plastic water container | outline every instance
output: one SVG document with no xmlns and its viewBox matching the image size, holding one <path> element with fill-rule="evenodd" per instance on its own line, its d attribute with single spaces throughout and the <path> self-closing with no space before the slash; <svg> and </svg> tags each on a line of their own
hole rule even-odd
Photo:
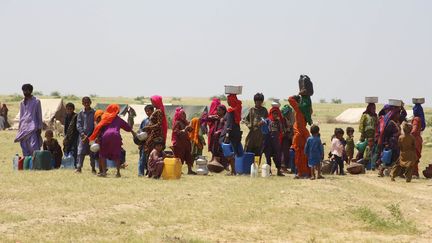
<svg viewBox="0 0 432 243">
<path fill-rule="evenodd" d="M 263 164 L 261 167 L 261 176 L 264 177 L 270 177 L 270 165 L 266 164 Z"/>
<path fill-rule="evenodd" d="M 384 149 L 382 153 L 381 161 L 387 166 L 391 165 L 392 161 L 392 150 L 390 149 Z"/>
<path fill-rule="evenodd" d="M 254 162 L 258 167 L 260 165 L 261 161 L 261 156 L 255 156 L 254 158 Z"/>
<path fill-rule="evenodd" d="M 253 153 L 246 152 L 242 154 L 244 155 L 242 156 L 236 156 L 235 161 L 235 169 L 236 173 L 241 174 L 250 174 L 251 172 L 251 166 L 254 162 L 255 154 Z"/>
<path fill-rule="evenodd" d="M 221 144 L 224 156 L 225 157 L 230 157 L 234 155 L 234 151 L 232 145 L 229 143 L 230 144 L 224 143 Z"/>
<path fill-rule="evenodd" d="M 26 156 L 23 163 L 23 169 L 25 170 L 29 170 L 30 168 L 30 164 L 31 156 Z"/>
<path fill-rule="evenodd" d="M 19 161 L 18 162 L 18 170 L 23 170 L 24 166 L 24 163 L 25 157 L 21 157 Z"/>
<path fill-rule="evenodd" d="M 258 167 L 256 163 L 252 163 L 250 169 L 250 173 L 251 177 L 255 178 L 258 177 Z"/>
<path fill-rule="evenodd" d="M 18 165 L 20 158 L 18 154 L 18 152 L 13 158 L 13 170 L 18 170 Z"/>
<path fill-rule="evenodd" d="M 296 171 L 295 160 L 295 150 L 291 148 L 290 147 L 289 154 L 289 165 L 291 169 L 292 174 L 293 173 L 294 173 L 298 172 Z"/>
<path fill-rule="evenodd" d="M 106 160 L 106 168 L 116 168 L 116 165 L 115 161 L 107 159 Z M 99 168 L 99 160 L 96 160 L 95 163 L 95 167 L 98 168 Z"/>
<path fill-rule="evenodd" d="M 269 132 L 269 120 L 267 119 L 262 118 L 262 121 L 265 123 L 260 127 L 262 134 L 266 135 L 269 134 L 270 130 Z"/>
<path fill-rule="evenodd" d="M 29 170 L 32 170 L 33 168 L 33 157 L 30 156 L 29 163 Z"/>
<path fill-rule="evenodd" d="M 413 105 L 414 104 L 424 104 L 425 102 L 425 98 L 412 98 Z"/>
<path fill-rule="evenodd" d="M 33 169 L 38 170 L 50 170 L 52 167 L 52 155 L 50 151 L 43 151 L 39 150 L 34 152 Z"/>
<path fill-rule="evenodd" d="M 299 84 L 299 90 L 305 89 L 306 90 L 306 94 L 304 95 L 311 96 L 314 94 L 313 84 L 310 79 L 307 75 L 300 75 Z"/>
<path fill-rule="evenodd" d="M 72 154 L 73 153 L 70 153 L 66 155 L 62 158 L 61 167 L 61 168 L 66 169 L 74 169 L 74 166 L 75 160 Z"/>
<path fill-rule="evenodd" d="M 164 161 L 164 165 L 161 177 L 165 180 L 179 179 L 181 178 L 182 166 L 180 159 L 176 158 L 165 158 Z"/>
</svg>

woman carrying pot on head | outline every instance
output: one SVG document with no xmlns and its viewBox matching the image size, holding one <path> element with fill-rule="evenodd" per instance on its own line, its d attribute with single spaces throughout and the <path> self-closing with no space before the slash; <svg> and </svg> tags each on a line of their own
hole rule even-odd
<svg viewBox="0 0 432 243">
<path fill-rule="evenodd" d="M 384 161 L 383 162 L 381 158 L 378 175 L 383 178 L 384 174 L 384 170 L 392 166 L 396 162 L 399 157 L 399 146 L 398 142 L 401 132 L 400 125 L 401 111 L 401 107 L 392 106 L 389 111 L 385 116 L 383 121 L 384 123 L 384 129 L 382 135 L 382 142 L 383 150 L 381 154 L 384 155 L 385 152 L 391 151 L 391 157 L 388 161 Z"/>
<path fill-rule="evenodd" d="M 241 143 L 242 133 L 240 127 L 242 108 L 242 101 L 238 100 L 237 95 L 233 94 L 229 94 L 227 97 L 229 107 L 227 112 L 225 116 L 225 125 L 223 130 L 221 134 L 221 140 L 227 143 L 231 143 L 232 147 L 234 151 L 234 155 L 225 159 L 227 159 L 231 167 L 231 171 L 228 175 L 236 175 L 235 168 L 235 156 L 243 156 L 243 148 Z"/>
<path fill-rule="evenodd" d="M 424 131 L 426 127 L 426 124 L 424 112 L 422 107 L 421 104 L 415 104 L 413 108 L 414 117 L 412 121 L 412 130 L 410 134 L 414 136 L 416 143 L 415 141 L 416 150 L 418 161 L 414 164 L 413 171 L 413 177 L 415 178 L 419 178 L 419 173 L 418 164 L 419 164 L 422 153 L 422 148 L 423 140 L 421 135 L 422 131 Z"/>
</svg>

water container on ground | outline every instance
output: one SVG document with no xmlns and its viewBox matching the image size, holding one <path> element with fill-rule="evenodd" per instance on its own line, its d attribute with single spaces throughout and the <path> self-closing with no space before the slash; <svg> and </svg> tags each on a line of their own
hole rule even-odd
<svg viewBox="0 0 432 243">
<path fill-rule="evenodd" d="M 176 179 L 180 179 L 181 178 L 182 166 L 180 159 L 176 158 L 165 158 L 164 161 L 164 165 L 162 173 L 162 178 L 166 180 Z"/>
<path fill-rule="evenodd" d="M 33 155 L 34 160 L 33 161 L 33 169 L 38 170 L 48 170 L 52 169 L 52 163 L 53 157 L 50 151 L 43 151 L 37 150 L 39 151 L 35 151 Z"/>
<path fill-rule="evenodd" d="M 237 174 L 250 174 L 251 165 L 254 163 L 255 154 L 253 153 L 245 152 L 244 151 L 243 156 L 236 156 L 235 161 L 235 170 Z"/>
</svg>

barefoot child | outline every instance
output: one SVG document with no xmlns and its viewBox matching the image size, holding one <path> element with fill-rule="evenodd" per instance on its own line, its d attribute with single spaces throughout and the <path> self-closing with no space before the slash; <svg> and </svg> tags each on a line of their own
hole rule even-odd
<svg viewBox="0 0 432 243">
<path fill-rule="evenodd" d="M 77 118 L 77 122 L 76 127 L 78 131 L 79 135 L 79 140 L 77 150 L 77 167 L 76 172 L 81 173 L 84 161 L 86 155 L 89 155 L 90 159 L 90 163 L 93 174 L 96 174 L 95 163 L 95 157 L 94 153 L 90 151 L 90 147 L 88 137 L 93 133 L 94 129 L 94 118 L 95 110 L 91 106 L 92 103 L 90 97 L 82 97 L 82 104 L 84 108 L 78 113 Z"/>
<path fill-rule="evenodd" d="M 416 152 L 415 136 L 411 135 L 412 125 L 404 122 L 403 127 L 404 134 L 399 137 L 400 156 L 398 162 L 392 167 L 391 174 L 391 180 L 395 182 L 395 177 L 398 176 L 401 169 L 405 167 L 405 174 L 406 182 L 410 182 L 412 178 L 413 170 L 418 158 Z"/>
<path fill-rule="evenodd" d="M 347 135 L 346 140 L 346 146 L 345 148 L 347 156 L 347 164 L 350 164 L 351 160 L 352 161 L 354 153 L 354 146 L 355 148 L 354 139 L 354 128 L 350 127 L 347 127 L 346 131 Z"/>
<path fill-rule="evenodd" d="M 66 156 L 70 154 L 73 156 L 74 160 L 74 166 L 76 169 L 77 165 L 77 143 L 79 135 L 78 132 L 76 124 L 77 124 L 77 113 L 75 113 L 75 105 L 72 103 L 67 103 L 66 106 L 66 115 L 64 121 L 64 134 L 65 136 L 63 140 L 63 147 L 64 153 Z"/>
<path fill-rule="evenodd" d="M 149 178 L 158 179 L 161 177 L 164 165 L 164 159 L 166 155 L 163 151 L 165 147 L 165 145 L 163 141 L 163 138 L 156 138 L 153 140 L 154 148 L 151 152 L 148 159 L 148 176 Z"/>
<path fill-rule="evenodd" d="M 144 145 L 145 141 L 138 141 L 139 153 L 138 173 L 138 176 L 144 176 L 146 172 L 147 168 L 147 162 L 149 154 L 145 153 Z M 139 133 L 143 132 L 145 127 L 149 125 L 150 123 L 150 118 L 154 111 L 154 106 L 152 105 L 146 105 L 144 109 L 145 112 L 147 116 L 141 123 L 138 132 Z"/>
<path fill-rule="evenodd" d="M 265 135 L 264 151 L 266 158 L 267 164 L 271 166 L 271 162 L 272 156 L 274 162 L 277 169 L 277 176 L 284 176 L 284 175 L 281 169 L 281 157 L 282 159 L 281 150 L 281 142 L 283 130 L 282 127 L 282 123 L 283 119 L 282 114 L 278 106 L 275 106 L 270 109 L 269 114 L 269 134 Z"/>
<path fill-rule="evenodd" d="M 312 125 L 310 129 L 311 135 L 307 140 L 305 147 L 305 154 L 307 155 L 308 159 L 308 165 L 311 169 L 311 178 L 309 179 L 313 180 L 316 179 L 316 176 L 315 171 L 317 171 L 317 178 L 321 179 L 325 178 L 321 176 L 321 170 L 320 166 L 322 157 L 323 158 L 324 154 L 324 150 L 323 145 L 321 141 L 319 132 L 320 130 L 318 126 L 314 125 Z"/>
<path fill-rule="evenodd" d="M 344 162 L 343 158 L 345 153 L 344 141 L 343 137 L 344 133 L 343 129 L 339 128 L 336 128 L 332 139 L 331 150 L 332 160 L 335 162 L 332 168 L 331 174 L 334 174 L 337 170 L 339 166 L 339 175 L 345 175 L 344 170 Z"/>
</svg>

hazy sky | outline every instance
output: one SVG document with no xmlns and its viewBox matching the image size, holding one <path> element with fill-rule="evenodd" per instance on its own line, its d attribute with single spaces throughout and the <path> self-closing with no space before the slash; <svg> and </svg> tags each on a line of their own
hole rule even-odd
<svg viewBox="0 0 432 243">
<path fill-rule="evenodd" d="M 148 96 L 156 93 L 166 96 L 208 96 L 224 93 L 223 84 L 244 84 L 244 97 L 249 97 L 260 90 L 267 96 L 283 98 L 298 92 L 298 78 L 300 74 L 308 74 L 314 82 L 315 90 L 314 100 L 340 98 L 345 102 L 362 102 L 365 95 L 378 95 L 382 100 L 398 96 L 408 102 L 412 96 L 425 96 L 431 106 L 432 36 L 432 0 L 406 0 L 360 0 L 356 1 L 342 0 L 299 1 L 279 0 L 196 0 L 110 1 L 104 0 L 36 1 L 0 0 L 0 94 L 19 93 L 22 82 L 30 82 L 39 90 L 47 94 L 56 90 L 63 94 L 113 96 Z"/>
</svg>

